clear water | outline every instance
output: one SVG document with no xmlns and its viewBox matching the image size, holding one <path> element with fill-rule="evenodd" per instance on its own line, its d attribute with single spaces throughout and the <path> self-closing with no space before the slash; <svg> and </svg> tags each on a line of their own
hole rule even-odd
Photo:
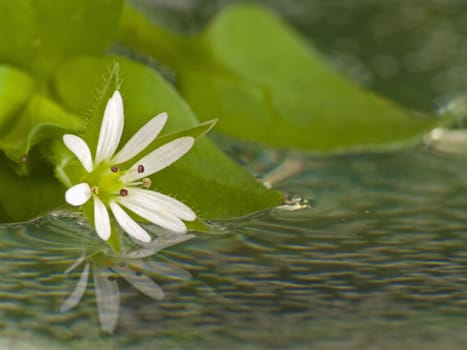
<svg viewBox="0 0 467 350">
<path fill-rule="evenodd" d="M 118 326 L 114 335 L 104 335 L 100 329 L 93 290 L 89 288 L 79 306 L 66 314 L 57 311 L 79 277 L 79 271 L 66 277 L 62 272 L 81 254 L 82 242 L 76 238 L 81 227 L 71 218 L 56 213 L 27 224 L 1 227 L 0 275 L 0 348 L 11 349 L 221 349 L 465 349 L 467 342 L 467 164 L 465 157 L 440 154 L 426 147 L 381 154 L 362 154 L 331 156 L 310 156 L 288 152 L 272 152 L 220 139 L 219 143 L 236 159 L 260 178 L 289 194 L 290 205 L 228 222 L 213 223 L 220 231 L 216 234 L 200 234 L 195 239 L 163 251 L 156 257 L 191 272 L 191 281 L 157 280 L 166 293 L 164 301 L 154 301 L 142 295 L 123 281 L 119 281 L 122 301 Z M 346 70 L 351 75 L 356 72 L 371 72 L 355 77 L 400 101 L 430 109 L 436 97 L 449 94 L 467 82 L 458 73 L 443 86 L 435 77 L 446 77 L 451 67 L 465 68 L 465 47 L 447 41 L 444 45 L 458 47 L 422 71 L 404 70 L 402 47 L 412 52 L 427 47 L 424 28 L 398 29 L 399 41 L 373 48 L 369 36 L 361 37 L 365 23 L 372 32 L 383 14 L 387 24 L 403 13 L 414 23 L 418 10 L 433 19 L 432 32 L 467 40 L 462 2 L 412 2 L 408 9 L 402 0 L 394 2 L 391 8 L 378 1 L 345 1 L 345 12 L 341 1 L 296 1 L 287 2 L 269 1 L 269 5 L 279 9 L 338 62 L 350 62 L 341 59 L 343 51 L 364 70 Z M 226 1 L 154 1 L 145 5 L 164 14 L 171 14 L 182 22 L 194 13 L 202 21 Z M 384 46 L 386 56 L 393 57 L 400 69 L 392 75 L 373 69 L 374 57 L 381 55 Z M 359 42 L 360 51 L 348 43 Z"/>
</svg>

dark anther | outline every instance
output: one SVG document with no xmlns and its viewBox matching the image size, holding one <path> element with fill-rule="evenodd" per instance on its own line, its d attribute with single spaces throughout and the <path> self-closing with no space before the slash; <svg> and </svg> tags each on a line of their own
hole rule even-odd
<svg viewBox="0 0 467 350">
<path fill-rule="evenodd" d="M 128 190 L 126 189 L 121 189 L 119 192 L 120 196 L 121 196 L 123 197 L 128 195 Z"/>
<path fill-rule="evenodd" d="M 137 169 L 138 173 L 143 173 L 145 169 L 143 165 L 141 164 L 139 165 L 138 165 Z"/>
<path fill-rule="evenodd" d="M 140 271 L 135 271 L 135 275 L 137 276 L 141 276 L 144 274 Z"/>
<path fill-rule="evenodd" d="M 110 281 L 115 281 L 116 280 L 116 276 L 112 275 L 111 275 L 106 278 Z"/>
<path fill-rule="evenodd" d="M 111 170 L 111 171 L 115 173 L 119 171 L 119 170 L 118 166 L 114 165 L 110 168 Z"/>
</svg>

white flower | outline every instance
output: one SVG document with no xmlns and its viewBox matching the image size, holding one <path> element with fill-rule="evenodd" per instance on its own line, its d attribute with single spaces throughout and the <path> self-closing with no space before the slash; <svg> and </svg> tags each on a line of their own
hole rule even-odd
<svg viewBox="0 0 467 350">
<path fill-rule="evenodd" d="M 167 167 L 177 160 L 190 150 L 194 142 L 194 137 L 180 137 L 156 149 L 135 162 L 126 170 L 119 169 L 119 165 L 131 160 L 153 142 L 167 121 L 167 113 L 161 113 L 148 122 L 116 153 L 123 131 L 124 119 L 122 96 L 116 90 L 106 106 L 102 122 L 95 156 L 93 161 L 89 147 L 83 139 L 75 135 L 64 135 L 63 140 L 66 146 L 79 160 L 87 173 L 82 182 L 73 186 L 66 191 L 65 198 L 68 204 L 75 206 L 80 206 L 86 203 L 92 196 L 94 207 L 94 222 L 97 233 L 104 240 L 108 240 L 111 235 L 111 224 L 108 208 L 112 213 L 114 217 L 123 230 L 136 239 L 143 242 L 149 242 L 152 237 L 122 208 L 126 208 L 149 222 L 179 233 L 186 233 L 186 226 L 182 220 L 191 221 L 195 219 L 196 215 L 188 206 L 173 198 L 157 192 L 141 188 L 150 186 L 149 176 Z"/>
<path fill-rule="evenodd" d="M 182 269 L 169 264 L 152 260 L 144 260 L 140 258 L 151 256 L 165 248 L 185 241 L 194 237 L 193 235 L 174 235 L 166 236 L 162 235 L 154 241 L 135 251 L 117 256 L 108 255 L 100 253 L 88 259 L 83 255 L 74 262 L 65 272 L 66 275 L 84 262 L 85 264 L 76 287 L 60 307 L 60 312 L 65 312 L 75 307 L 81 301 L 88 283 L 89 275 L 92 271 L 95 290 L 98 314 L 102 329 L 109 333 L 113 332 L 117 324 L 120 305 L 120 293 L 117 280 L 120 276 L 142 293 L 156 300 L 164 299 L 164 294 L 162 290 L 148 275 L 160 275 L 170 278 L 186 280 L 191 278 L 190 273 Z"/>
</svg>

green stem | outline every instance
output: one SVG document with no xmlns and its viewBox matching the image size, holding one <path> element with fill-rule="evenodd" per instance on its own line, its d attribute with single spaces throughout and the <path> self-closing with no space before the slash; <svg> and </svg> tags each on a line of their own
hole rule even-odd
<svg viewBox="0 0 467 350">
<path fill-rule="evenodd" d="M 130 47 L 146 54 L 152 57 L 158 61 L 170 67 L 175 69 L 179 66 L 179 62 L 185 57 L 184 53 L 189 50 L 190 38 L 173 33 L 159 27 L 135 9 L 126 4 L 122 17 L 119 38 L 121 42 Z"/>
<path fill-rule="evenodd" d="M 121 242 L 120 237 L 118 233 L 114 228 L 112 225 L 112 232 L 111 236 L 107 242 L 108 244 L 115 253 L 117 253 L 121 252 Z"/>
</svg>

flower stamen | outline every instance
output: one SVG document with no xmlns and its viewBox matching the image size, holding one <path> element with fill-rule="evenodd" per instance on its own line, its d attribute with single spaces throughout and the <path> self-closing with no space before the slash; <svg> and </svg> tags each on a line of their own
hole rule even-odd
<svg viewBox="0 0 467 350">
<path fill-rule="evenodd" d="M 138 164 L 137 171 L 139 173 L 143 173 L 145 169 L 143 165 L 141 163 L 139 166 Z"/>
<path fill-rule="evenodd" d="M 113 165 L 110 169 L 113 173 L 117 173 L 119 171 L 119 167 L 115 165 Z"/>
<path fill-rule="evenodd" d="M 152 184 L 152 180 L 149 178 L 144 178 L 142 181 L 142 186 L 145 188 L 149 188 Z"/>
<path fill-rule="evenodd" d="M 119 191 L 119 195 L 123 197 L 127 196 L 128 194 L 128 190 L 126 189 L 122 189 Z"/>
<path fill-rule="evenodd" d="M 99 187 L 97 186 L 92 186 L 91 188 L 91 192 L 95 194 L 95 195 L 99 195 Z"/>
</svg>

